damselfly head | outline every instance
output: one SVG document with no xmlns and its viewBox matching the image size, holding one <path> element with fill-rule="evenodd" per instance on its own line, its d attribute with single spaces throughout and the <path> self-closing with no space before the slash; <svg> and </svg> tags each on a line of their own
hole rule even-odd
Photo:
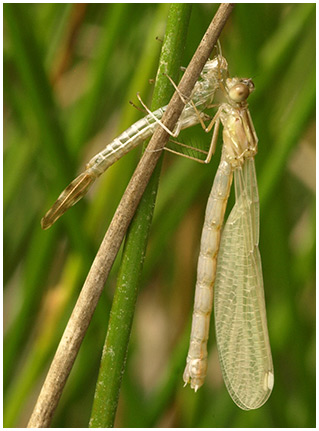
<svg viewBox="0 0 319 431">
<path fill-rule="evenodd" d="M 255 87 L 251 79 L 247 78 L 228 78 L 226 81 L 226 86 L 229 98 L 230 98 L 232 102 L 239 103 L 246 101 L 246 100 Z"/>
</svg>

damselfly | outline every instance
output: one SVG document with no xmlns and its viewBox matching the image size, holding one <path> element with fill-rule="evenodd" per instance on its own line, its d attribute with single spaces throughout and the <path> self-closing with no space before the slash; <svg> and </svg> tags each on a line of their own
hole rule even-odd
<svg viewBox="0 0 319 431">
<path fill-rule="evenodd" d="M 214 128 L 210 149 L 204 162 L 209 162 L 216 146 L 220 123 L 224 126 L 222 155 L 207 206 L 201 242 L 190 344 L 184 376 L 184 382 L 196 390 L 204 383 L 207 366 L 207 344 L 210 318 L 214 296 L 217 347 L 225 384 L 234 402 L 244 410 L 259 408 L 268 399 L 273 387 L 273 368 L 267 326 L 260 253 L 258 248 L 259 238 L 259 202 L 254 160 L 257 150 L 257 138 L 246 100 L 255 87 L 250 79 L 228 78 L 228 63 L 220 54 L 207 62 L 172 134 L 177 137 L 181 130 L 201 123 L 206 132 Z M 41 221 L 42 228 L 47 229 L 68 209 L 84 196 L 93 182 L 111 165 L 140 143 L 152 135 L 166 108 L 162 107 L 138 121 L 109 144 L 88 163 L 85 171 L 70 183 Z M 209 118 L 204 111 L 211 106 L 218 88 L 226 100 L 219 105 L 217 112 L 207 128 L 203 122 Z M 236 203 L 222 232 L 223 221 L 233 176 L 235 180 Z"/>
<path fill-rule="evenodd" d="M 64 214 L 64 212 L 80 200 L 87 192 L 96 178 L 100 176 L 105 170 L 122 157 L 153 134 L 156 127 L 160 121 L 166 108 L 166 105 L 136 122 L 110 143 L 99 153 L 92 158 L 86 166 L 86 170 L 73 180 L 60 195 L 53 205 L 41 220 L 41 225 L 43 229 L 48 229 L 59 218 Z M 227 69 L 227 61 L 220 55 L 218 55 L 211 60 L 208 60 L 204 67 L 200 78 L 195 85 L 191 95 L 190 100 L 186 104 L 173 132 L 172 135 L 177 137 L 182 129 L 185 129 L 200 123 L 204 125 L 203 121 L 209 118 L 203 111 L 210 106 L 214 98 L 215 92 L 219 86 L 220 79 L 219 75 Z"/>
<path fill-rule="evenodd" d="M 206 375 L 207 363 L 207 344 L 213 300 L 214 300 L 216 335 L 217 346 L 224 382 L 234 402 L 244 410 L 255 409 L 264 404 L 270 395 L 274 381 L 273 366 L 268 334 L 265 305 L 261 261 L 258 247 L 259 239 L 259 200 L 254 161 L 257 150 L 257 138 L 246 100 L 255 87 L 250 79 L 228 78 L 220 82 L 226 100 L 221 103 L 209 127 L 215 127 L 213 136 L 217 139 L 217 131 L 221 122 L 223 126 L 223 144 L 221 160 L 215 178 L 207 206 L 201 240 L 189 352 L 183 377 L 185 384 L 189 383 L 195 391 L 203 384 Z M 235 204 L 222 232 L 224 216 L 233 176 L 235 180 Z"/>
</svg>

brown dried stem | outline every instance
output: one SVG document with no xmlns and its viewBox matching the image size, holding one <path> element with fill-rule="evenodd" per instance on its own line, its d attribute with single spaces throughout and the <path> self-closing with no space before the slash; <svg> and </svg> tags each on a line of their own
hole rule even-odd
<svg viewBox="0 0 319 431">
<path fill-rule="evenodd" d="M 87 329 L 104 287 L 105 283 L 128 227 L 163 149 L 169 137 L 167 132 L 160 125 L 156 130 L 133 175 L 122 198 L 91 267 L 57 350 L 27 427 L 48 427 L 55 410 Z M 181 94 L 188 98 L 233 8 L 234 4 L 221 4 L 186 70 L 178 87 Z M 179 95 L 175 92 L 162 118 L 162 123 L 172 131 L 183 109 L 184 105 Z"/>
</svg>

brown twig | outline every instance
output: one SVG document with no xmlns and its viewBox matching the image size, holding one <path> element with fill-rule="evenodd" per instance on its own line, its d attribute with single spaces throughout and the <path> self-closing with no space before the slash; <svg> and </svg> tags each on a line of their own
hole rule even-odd
<svg viewBox="0 0 319 431">
<path fill-rule="evenodd" d="M 134 214 L 158 160 L 169 136 L 165 130 L 159 126 L 156 130 L 131 179 L 116 211 L 95 258 L 61 340 L 27 427 L 48 427 L 55 410 L 89 324 L 105 284 L 106 280 L 130 222 Z M 203 38 L 183 76 L 178 88 L 182 95 L 189 96 L 233 8 L 233 4 L 221 4 Z M 176 123 L 183 109 L 184 105 L 179 95 L 175 92 L 163 116 L 162 121 L 168 129 L 173 130 Z"/>
</svg>

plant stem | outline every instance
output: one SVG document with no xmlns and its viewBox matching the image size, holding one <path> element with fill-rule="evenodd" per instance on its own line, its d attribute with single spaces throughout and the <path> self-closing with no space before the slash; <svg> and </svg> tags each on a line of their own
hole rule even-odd
<svg viewBox="0 0 319 431">
<path fill-rule="evenodd" d="M 104 285 L 128 227 L 130 223 L 155 167 L 168 138 L 168 134 L 160 125 L 155 131 L 146 151 L 140 161 L 124 194 L 92 265 L 71 316 L 63 335 L 29 422 L 28 427 L 45 427 L 49 425 L 53 415 L 91 319 L 103 289 Z M 179 91 L 187 98 L 190 94 L 233 8 L 232 4 L 221 4 L 184 74 L 179 86 Z M 163 116 L 162 123 L 172 131 L 184 107 L 179 95 L 175 92 Z"/>
<path fill-rule="evenodd" d="M 121 266 L 111 312 L 96 389 L 90 423 L 90 427 L 112 427 L 114 423 L 122 377 L 124 371 L 131 329 L 143 266 L 147 241 L 152 219 L 161 168 L 162 157 L 155 169 L 129 228 L 125 243 Z M 170 5 L 167 25 L 153 97 L 152 111 L 167 104 L 173 92 L 173 88 L 163 71 L 176 82 L 179 75 L 191 9 L 190 5 L 182 4 Z"/>
</svg>

